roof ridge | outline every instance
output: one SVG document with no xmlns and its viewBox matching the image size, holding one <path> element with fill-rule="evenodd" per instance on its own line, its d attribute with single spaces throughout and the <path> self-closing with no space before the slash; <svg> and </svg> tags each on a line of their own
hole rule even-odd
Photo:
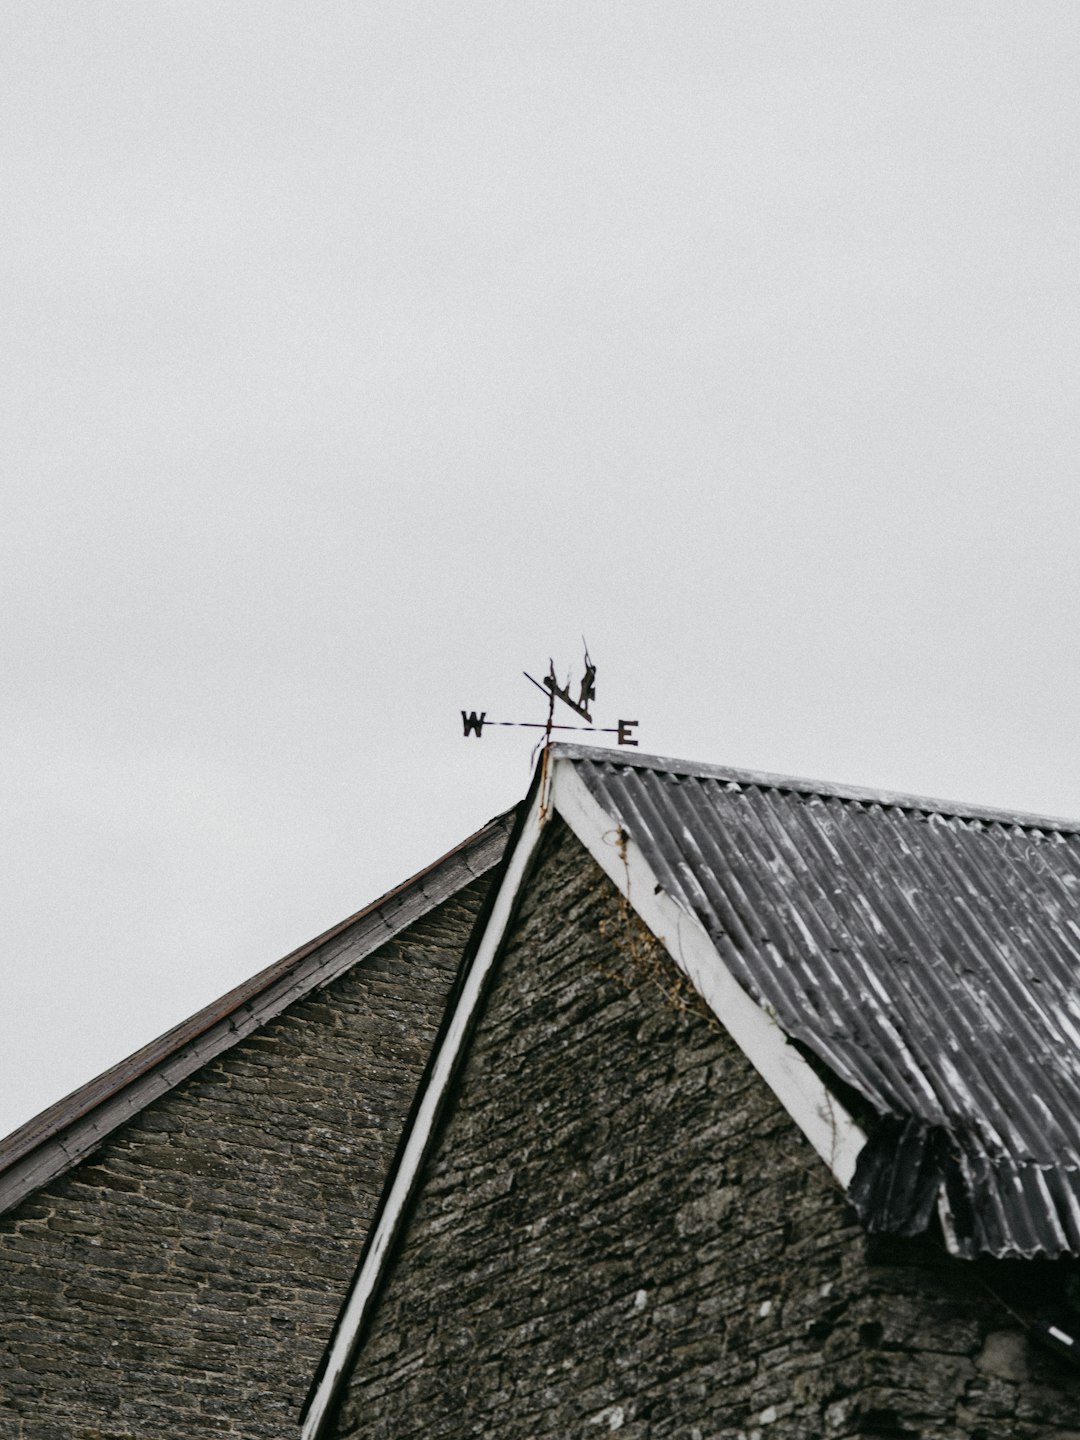
<svg viewBox="0 0 1080 1440">
<path fill-rule="evenodd" d="M 837 782 L 830 782 L 649 754 L 631 754 L 608 747 L 600 747 L 560 741 L 552 745 L 552 757 L 605 763 L 615 766 L 665 771 L 672 774 L 692 778 L 713 779 L 735 784 L 807 794 L 928 814 L 991 822 L 1020 828 L 1080 834 L 1080 820 L 1056 817 Z"/>
</svg>

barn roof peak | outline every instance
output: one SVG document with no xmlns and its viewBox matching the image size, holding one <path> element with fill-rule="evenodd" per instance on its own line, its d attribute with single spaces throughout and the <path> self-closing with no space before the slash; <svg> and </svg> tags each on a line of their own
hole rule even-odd
<svg viewBox="0 0 1080 1440">
<path fill-rule="evenodd" d="M 846 1190 L 868 1229 L 914 1235 L 939 1222 L 955 1255 L 1080 1255 L 1080 863 L 1080 826 L 1047 817 L 571 744 L 555 744 L 544 754 L 468 957 L 453 1013 L 449 1014 L 305 1414 L 304 1440 L 319 1436 L 365 1330 L 386 1262 L 468 1044 L 471 1026 L 511 925 L 545 826 L 560 817 L 663 945 Z"/>
</svg>

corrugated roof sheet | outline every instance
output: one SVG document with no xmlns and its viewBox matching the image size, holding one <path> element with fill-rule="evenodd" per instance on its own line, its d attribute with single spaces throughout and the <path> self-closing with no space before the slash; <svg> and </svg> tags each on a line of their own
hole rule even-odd
<svg viewBox="0 0 1080 1440">
<path fill-rule="evenodd" d="M 914 1234 L 929 1223 L 944 1181 L 961 1254 L 1026 1255 L 1080 1253 L 1080 831 L 1075 823 L 658 759 L 560 745 L 598 801 L 631 835 L 669 894 L 700 920 L 741 985 L 880 1118 L 860 1159 L 850 1196 L 869 1228 Z"/>
</svg>

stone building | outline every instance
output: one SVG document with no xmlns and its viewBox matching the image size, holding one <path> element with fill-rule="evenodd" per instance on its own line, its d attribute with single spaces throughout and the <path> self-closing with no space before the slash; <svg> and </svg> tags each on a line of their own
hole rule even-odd
<svg viewBox="0 0 1080 1440">
<path fill-rule="evenodd" d="M 519 1440 L 618 1433 L 636 1440 L 843 1440 L 858 1436 L 958 1440 L 1080 1440 L 1080 940 L 1080 825 L 615 752 L 556 745 L 543 759 L 527 801 L 393 893 L 279 963 L 50 1110 L 0 1145 L 0 1437 L 20 1440 L 151 1440 L 154 1436 L 394 1440 L 492 1435 Z"/>
<path fill-rule="evenodd" d="M 35 1119 L 0 1144 L 0 1436 L 5 1440 L 139 1440 L 229 1436 L 258 1440 L 295 1438 L 299 1408 L 365 1233 L 513 817 L 500 817 L 405 885 L 266 970 Z"/>
<path fill-rule="evenodd" d="M 560 745 L 549 752 L 520 815 L 307 1402 L 302 1435 L 377 1440 L 498 1435 L 508 1440 L 620 1434 L 632 1440 L 810 1440 L 862 1436 L 989 1440 L 1080 1440 L 1080 1275 L 1080 827 L 1042 818 Z"/>
</svg>

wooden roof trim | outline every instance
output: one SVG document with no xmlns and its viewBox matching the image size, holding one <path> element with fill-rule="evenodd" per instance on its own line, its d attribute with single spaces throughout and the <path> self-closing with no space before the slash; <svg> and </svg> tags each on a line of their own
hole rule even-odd
<svg viewBox="0 0 1080 1440">
<path fill-rule="evenodd" d="M 660 943 L 767 1085 L 845 1191 L 867 1137 L 849 1112 L 790 1041 L 773 1014 L 757 1003 L 731 972 L 702 924 L 664 890 L 638 845 L 590 792 L 571 762 L 555 766 L 552 800 L 556 811 Z"/>
<path fill-rule="evenodd" d="M 80 1161 L 126 1121 L 202 1066 L 281 1014 L 291 1004 L 338 977 L 466 885 L 499 864 L 514 815 L 510 812 L 498 817 L 417 875 L 267 968 L 27 1122 L 0 1144 L 0 1215 Z"/>
</svg>

